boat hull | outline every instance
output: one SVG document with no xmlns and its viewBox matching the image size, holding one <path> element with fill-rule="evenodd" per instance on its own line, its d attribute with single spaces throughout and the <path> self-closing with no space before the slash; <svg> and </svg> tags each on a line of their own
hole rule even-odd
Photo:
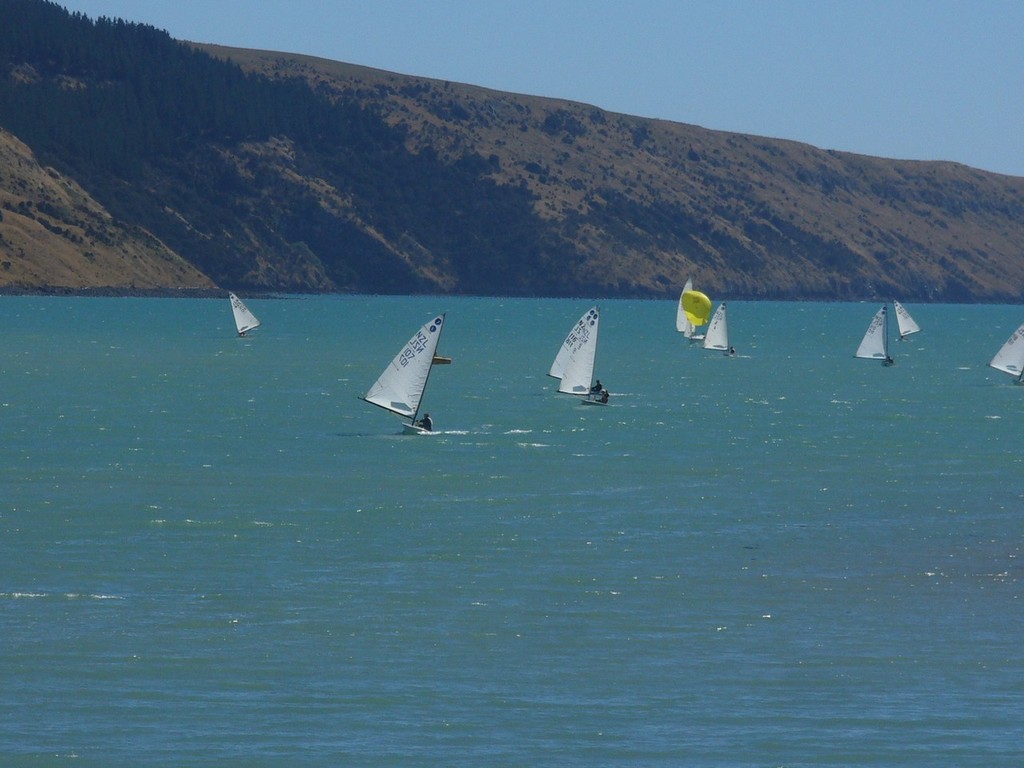
<svg viewBox="0 0 1024 768">
<path fill-rule="evenodd" d="M 432 431 L 415 424 L 403 424 L 403 435 L 427 435 L 432 434 Z"/>
</svg>

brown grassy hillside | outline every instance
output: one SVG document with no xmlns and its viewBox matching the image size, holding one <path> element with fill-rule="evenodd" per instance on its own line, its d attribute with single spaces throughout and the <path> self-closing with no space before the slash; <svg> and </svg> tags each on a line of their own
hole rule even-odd
<svg viewBox="0 0 1024 768">
<path fill-rule="evenodd" d="M 0 288 L 97 289 L 131 290 L 212 288 L 213 284 L 207 277 L 148 233 L 115 220 L 73 180 L 39 164 L 30 149 L 10 133 L 0 130 Z"/>
<path fill-rule="evenodd" d="M 251 290 L 673 297 L 687 278 L 718 297 L 857 299 L 900 297 L 910 301 L 1020 301 L 1024 296 L 1024 181 L 951 163 L 898 161 L 823 150 L 801 144 L 613 113 L 580 103 L 501 92 L 289 54 L 200 46 L 218 61 L 155 30 L 89 22 L 40 5 L 54 16 L 35 23 L 64 27 L 43 46 L 34 35 L 6 36 L 8 66 L 0 69 L 0 115 L 13 132 L 0 134 L 0 290 L 173 290 L 221 285 Z"/>
<path fill-rule="evenodd" d="M 272 77 L 302 77 L 325 93 L 354 95 L 406 130 L 408 146 L 417 152 L 429 148 L 452 161 L 469 152 L 490 159 L 499 183 L 525 186 L 536 195 L 535 211 L 574 244 L 583 259 L 564 268 L 592 275 L 606 292 L 670 294 L 691 274 L 698 284 L 720 294 L 806 298 L 865 298 L 896 293 L 919 300 L 1019 300 L 1024 294 L 1024 179 L 985 172 L 952 163 L 899 161 L 817 149 L 808 145 L 610 113 L 585 104 L 499 92 L 291 54 L 201 46 L 206 51 Z"/>
</svg>

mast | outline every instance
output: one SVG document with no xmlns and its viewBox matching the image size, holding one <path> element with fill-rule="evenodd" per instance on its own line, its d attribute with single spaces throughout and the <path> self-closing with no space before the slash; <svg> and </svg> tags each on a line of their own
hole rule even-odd
<svg viewBox="0 0 1024 768">
<path fill-rule="evenodd" d="M 885 363 L 891 360 L 889 353 L 888 342 L 888 317 L 887 308 L 883 305 L 882 311 L 883 313 L 883 348 L 885 359 Z"/>
<path fill-rule="evenodd" d="M 422 395 L 425 391 L 428 383 L 430 374 L 434 366 L 434 353 L 438 345 L 441 333 L 445 324 L 446 313 L 440 315 L 440 321 L 438 325 L 436 337 L 434 341 L 433 349 L 430 352 L 430 365 L 428 366 L 420 397 L 410 421 L 410 425 L 414 425 L 416 421 L 422 402 Z"/>
<path fill-rule="evenodd" d="M 594 341 L 593 339 L 594 351 L 590 374 L 590 380 L 588 386 L 588 394 L 584 397 L 590 397 L 593 391 L 594 377 L 594 371 L 596 368 L 596 358 L 598 346 L 599 322 L 594 327 Z"/>
</svg>

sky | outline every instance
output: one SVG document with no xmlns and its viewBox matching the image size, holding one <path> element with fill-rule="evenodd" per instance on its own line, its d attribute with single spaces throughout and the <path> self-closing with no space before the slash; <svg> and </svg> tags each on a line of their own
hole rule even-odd
<svg viewBox="0 0 1024 768">
<path fill-rule="evenodd" d="M 472 84 L 505 91 L 579 101 L 611 111 L 698 125 L 708 128 L 806 142 L 817 147 L 899 159 L 953 161 L 1004 174 L 1024 177 L 1024 3 L 1019 0 L 476 0 L 56 0 L 68 10 L 147 24 L 165 30 L 176 39 L 305 54 L 407 74 Z"/>
</svg>

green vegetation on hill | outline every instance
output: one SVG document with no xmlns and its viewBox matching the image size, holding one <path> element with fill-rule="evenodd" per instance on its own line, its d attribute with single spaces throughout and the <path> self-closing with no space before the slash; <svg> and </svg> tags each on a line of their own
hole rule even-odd
<svg viewBox="0 0 1024 768">
<path fill-rule="evenodd" d="M 1020 300 L 1024 276 L 1019 244 L 1024 241 L 1024 181 L 947 163 L 910 163 L 819 150 L 804 145 L 604 112 L 590 105 L 509 94 L 294 55 L 191 45 L 145 25 L 72 14 L 48 0 L 0 0 L 0 125 L 31 147 L 39 161 L 75 181 L 153 252 L 154 243 L 185 259 L 220 286 L 287 291 L 439 292 L 513 295 L 672 296 L 689 275 L 714 295 L 780 298 L 873 298 L 899 295 L 909 300 Z M 45 231 L 72 247 L 72 216 L 0 166 L 0 190 L 12 215 L 0 223 L 0 250 L 17 259 L 2 232 L 28 210 Z M 10 271 L 42 289 L 47 279 L 42 256 L 31 273 Z M 79 268 L 81 288 L 101 278 Z M 77 234 L 83 259 L 90 245 Z"/>
</svg>

